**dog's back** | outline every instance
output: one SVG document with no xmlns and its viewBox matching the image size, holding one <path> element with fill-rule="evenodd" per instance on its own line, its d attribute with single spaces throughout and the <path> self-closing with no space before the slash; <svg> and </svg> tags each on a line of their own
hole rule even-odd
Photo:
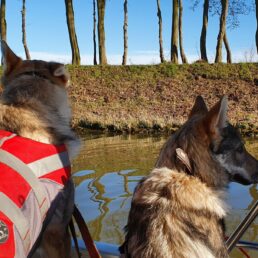
<svg viewBox="0 0 258 258">
<path fill-rule="evenodd" d="M 155 168 L 147 177 L 142 179 L 136 188 L 133 197 L 126 230 L 125 242 L 121 248 L 125 257 L 138 258 L 170 258 L 205 258 L 214 257 L 218 258 L 229 257 L 224 243 L 224 224 L 223 219 L 226 214 L 226 207 L 223 200 L 224 190 L 230 180 L 238 179 L 242 183 L 257 181 L 258 170 L 257 161 L 243 149 L 241 154 L 237 154 L 237 158 L 251 161 L 248 166 L 242 167 L 243 175 L 239 175 L 239 169 L 234 170 L 234 159 L 227 160 L 230 169 L 226 169 L 224 155 L 233 157 L 239 147 L 243 145 L 240 136 L 231 125 L 226 123 L 226 102 L 225 97 L 208 112 L 207 108 L 201 97 L 198 97 L 192 110 L 188 122 L 166 142 L 161 152 Z M 226 148 L 225 143 L 229 137 L 234 137 L 237 146 L 230 148 Z M 186 154 L 186 158 L 179 158 L 177 152 L 178 147 Z"/>
<path fill-rule="evenodd" d="M 227 257 L 226 251 L 223 242 L 223 230 L 221 227 L 221 220 L 226 214 L 225 206 L 218 194 L 210 189 L 198 179 L 176 171 L 165 168 L 158 168 L 153 170 L 149 176 L 143 179 L 137 187 L 133 199 L 127 227 L 128 232 L 126 236 L 127 242 L 127 247 L 130 257 L 139 257 L 144 258 L 157 257 L 198 258 L 221 257 Z"/>
<path fill-rule="evenodd" d="M 5 240 L 4 244 L 0 244 L 0 257 L 13 257 L 12 253 L 15 253 L 15 257 L 26 257 L 30 251 L 29 257 L 37 257 L 60 258 L 71 257 L 71 242 L 68 229 L 68 225 L 71 219 L 74 205 L 74 187 L 70 174 L 70 159 L 77 153 L 79 142 L 71 127 L 71 113 L 66 89 L 68 85 L 69 75 L 63 64 L 38 60 L 23 60 L 17 56 L 13 52 L 3 40 L 2 43 L 3 74 L 2 79 L 3 92 L 0 98 L 0 141 L 1 157 L 0 161 L 1 169 L 7 167 L 1 176 L 0 197 L 7 196 L 6 203 L 13 209 L 6 208 L 4 203 L 0 201 L 0 222 L 3 217 L 8 221 L 9 235 L 14 234 L 14 227 L 21 228 L 18 234 Z M 20 245 L 24 250 L 17 249 Z M 12 218 L 11 223 L 7 218 Z M 14 209 L 17 214 L 13 214 Z"/>
</svg>

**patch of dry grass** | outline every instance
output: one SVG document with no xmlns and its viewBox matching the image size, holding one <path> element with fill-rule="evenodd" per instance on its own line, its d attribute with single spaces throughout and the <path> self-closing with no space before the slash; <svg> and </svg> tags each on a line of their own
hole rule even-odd
<svg viewBox="0 0 258 258">
<path fill-rule="evenodd" d="M 202 95 L 210 108 L 224 94 L 228 95 L 229 103 L 229 118 L 232 123 L 239 126 L 244 134 L 258 135 L 258 63 L 222 64 L 197 63 L 189 65 L 176 65 L 167 63 L 158 65 L 118 66 L 67 66 L 71 75 L 71 85 L 69 89 L 69 93 L 74 113 L 73 120 L 73 126 L 81 130 L 87 128 L 117 132 L 134 132 L 173 131 L 185 121 L 197 95 Z"/>
<path fill-rule="evenodd" d="M 197 95 L 202 95 L 210 107 L 224 94 L 228 95 L 229 101 L 229 118 L 232 123 L 239 126 L 243 133 L 257 134 L 258 122 L 257 110 L 258 102 L 257 94 L 258 76 L 258 64 L 214 64 L 198 63 L 190 65 L 182 65 L 166 64 L 146 66 L 82 66 L 78 67 L 68 66 L 71 76 L 72 85 L 69 91 L 74 111 L 74 118 L 73 123 L 76 128 L 88 128 L 112 131 L 124 131 L 128 132 L 149 131 L 173 131 L 185 121 Z"/>
</svg>

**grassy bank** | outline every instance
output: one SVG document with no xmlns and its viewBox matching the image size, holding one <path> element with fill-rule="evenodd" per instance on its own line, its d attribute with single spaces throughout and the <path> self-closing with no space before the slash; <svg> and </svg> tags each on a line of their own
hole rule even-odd
<svg viewBox="0 0 258 258">
<path fill-rule="evenodd" d="M 101 131 L 122 132 L 170 132 L 175 130 L 185 121 L 197 95 L 203 95 L 209 107 L 215 103 L 221 95 L 227 94 L 229 101 L 229 118 L 231 122 L 239 127 L 244 135 L 258 135 L 258 64 L 243 63 L 230 65 L 226 64 L 216 64 L 197 63 L 189 65 L 176 65 L 170 64 L 135 66 L 75 66 L 67 65 L 71 75 L 71 85 L 68 89 L 73 109 L 73 126 L 82 133 L 87 129 L 93 129 Z"/>
<path fill-rule="evenodd" d="M 197 95 L 203 95 L 209 107 L 215 103 L 221 95 L 227 94 L 229 101 L 229 117 L 231 122 L 240 127 L 243 134 L 258 135 L 258 64 L 213 64 L 197 63 L 189 65 L 176 65 L 168 64 L 144 66 L 78 66 L 68 66 L 71 76 L 71 85 L 69 92 L 74 112 L 73 125 L 78 129 L 82 130 L 86 128 L 119 132 L 158 131 L 173 131 L 185 121 Z"/>
</svg>

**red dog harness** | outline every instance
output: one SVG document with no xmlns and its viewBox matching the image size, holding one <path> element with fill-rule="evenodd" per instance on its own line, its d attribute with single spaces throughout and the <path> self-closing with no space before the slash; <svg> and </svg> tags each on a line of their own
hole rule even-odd
<svg viewBox="0 0 258 258">
<path fill-rule="evenodd" d="M 50 207 L 51 203 L 69 179 L 71 171 L 69 157 L 65 145 L 55 146 L 55 145 L 40 143 L 30 139 L 21 137 L 6 131 L 0 130 L 0 258 L 22 258 L 26 257 L 37 239 L 41 231 L 43 222 Z"/>
</svg>

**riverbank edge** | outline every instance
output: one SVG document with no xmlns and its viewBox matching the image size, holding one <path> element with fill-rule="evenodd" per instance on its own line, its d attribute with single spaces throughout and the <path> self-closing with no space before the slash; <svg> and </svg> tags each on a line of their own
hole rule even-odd
<svg viewBox="0 0 258 258">
<path fill-rule="evenodd" d="M 75 130 L 82 133 L 92 130 L 106 133 L 119 134 L 123 133 L 130 134 L 167 134 L 175 132 L 187 119 L 187 115 L 196 96 L 202 95 L 210 108 L 222 95 L 229 95 L 229 120 L 234 126 L 238 127 L 242 135 L 252 137 L 258 137 L 258 117 L 257 112 L 258 100 L 258 63 L 218 64 L 211 64 L 198 62 L 193 64 L 176 65 L 169 63 L 154 65 L 140 65 L 118 66 L 111 65 L 101 66 L 82 66 L 66 65 L 71 75 L 71 85 L 68 90 L 70 100 L 73 111 L 72 125 Z"/>
<path fill-rule="evenodd" d="M 89 133 L 108 135 L 134 134 L 145 135 L 169 135 L 174 133 L 184 124 L 177 124 L 170 126 L 172 127 L 167 127 L 167 126 L 162 128 L 158 125 L 157 125 L 153 127 L 143 126 L 141 122 L 138 127 L 130 128 L 117 128 L 116 125 L 112 125 L 104 126 L 96 122 L 94 123 L 87 122 L 79 125 L 74 125 L 73 128 L 78 135 L 85 135 Z M 256 128 L 252 125 L 251 126 L 247 124 L 233 124 L 233 126 L 237 128 L 243 137 L 254 138 L 258 138 L 258 129 Z"/>
<path fill-rule="evenodd" d="M 119 134 L 123 133 L 130 134 L 167 134 L 175 132 L 187 119 L 187 115 L 197 94 L 202 95 L 209 106 L 213 105 L 221 95 L 228 95 L 229 101 L 229 121 L 240 130 L 242 135 L 250 137 L 258 137 L 257 101 L 258 95 L 258 63 L 220 64 L 211 64 L 199 62 L 194 64 L 178 65 L 168 63 L 156 65 L 104 66 L 76 66 L 68 65 L 67 67 L 71 75 L 71 88 L 69 93 L 74 113 L 72 124 L 77 131 L 82 132 L 89 130 Z M 170 103 L 180 106 L 173 111 L 169 108 Z M 173 114 L 173 119 L 167 118 L 167 114 Z M 167 96 L 170 89 L 174 92 Z M 168 103 L 163 105 L 163 99 Z M 173 101 L 167 101 L 171 97 Z M 188 85 L 192 85 L 187 90 Z M 151 105 L 155 111 L 151 110 Z M 182 100 L 181 93 L 184 97 Z"/>
</svg>

